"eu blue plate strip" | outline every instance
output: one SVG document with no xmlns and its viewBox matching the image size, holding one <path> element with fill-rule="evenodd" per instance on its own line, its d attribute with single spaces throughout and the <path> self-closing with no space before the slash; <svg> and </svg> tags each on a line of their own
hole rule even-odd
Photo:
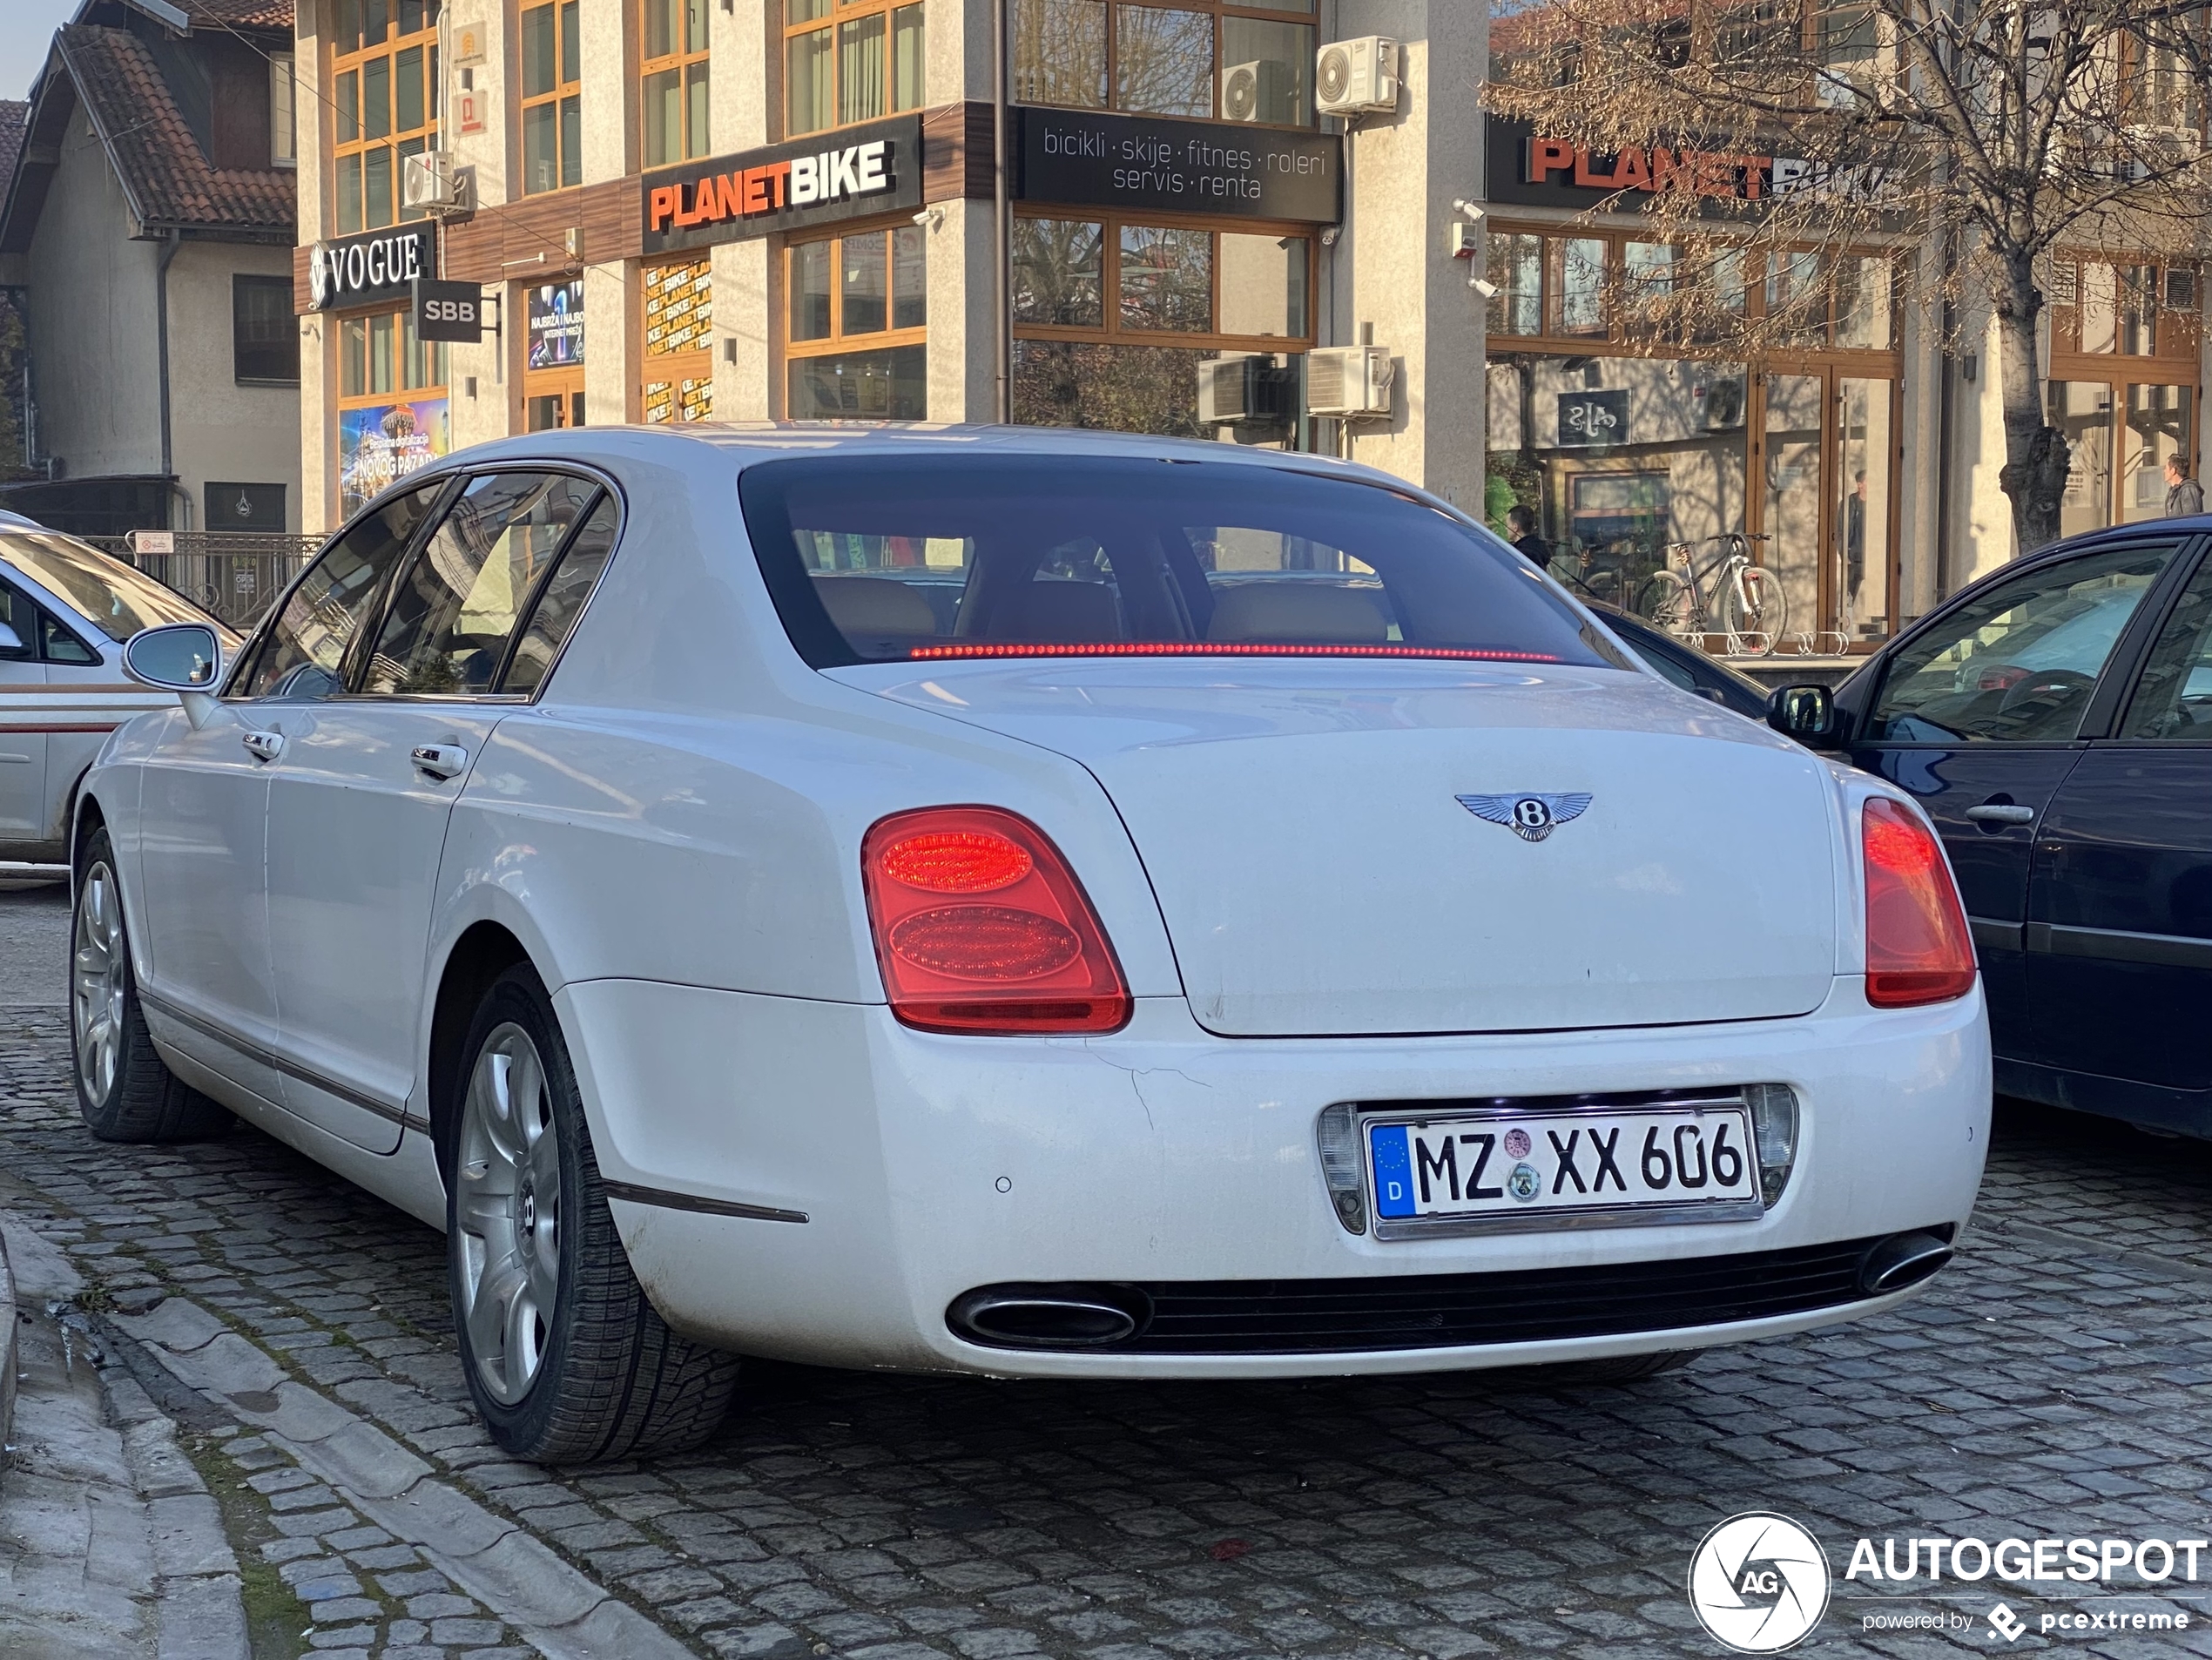
<svg viewBox="0 0 2212 1660">
<path fill-rule="evenodd" d="M 1372 1126 L 1370 1130 L 1370 1157 L 1374 1177 L 1377 1212 L 1382 1218 L 1406 1218 L 1415 1215 L 1408 1128 L 1401 1124 Z"/>
</svg>

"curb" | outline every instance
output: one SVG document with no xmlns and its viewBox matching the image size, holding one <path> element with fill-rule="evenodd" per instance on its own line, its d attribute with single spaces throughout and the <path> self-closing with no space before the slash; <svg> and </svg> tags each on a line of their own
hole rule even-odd
<svg viewBox="0 0 2212 1660">
<path fill-rule="evenodd" d="M 8 1257 L 4 1235 L 0 1233 L 0 1321 L 4 1321 L 4 1330 L 0 1332 L 0 1479 L 3 1479 L 13 1446 L 12 1429 L 17 1370 L 17 1328 L 21 1321 L 17 1308 L 15 1284 Z"/>
<path fill-rule="evenodd" d="M 111 1316 L 111 1322 L 178 1380 L 238 1421 L 255 1427 L 364 1518 L 421 1553 L 457 1587 L 484 1605 L 550 1660 L 694 1660 L 696 1653 L 515 1522 L 483 1506 L 368 1419 L 291 1378 L 274 1360 L 203 1307 L 173 1292 L 145 1314 Z"/>
</svg>

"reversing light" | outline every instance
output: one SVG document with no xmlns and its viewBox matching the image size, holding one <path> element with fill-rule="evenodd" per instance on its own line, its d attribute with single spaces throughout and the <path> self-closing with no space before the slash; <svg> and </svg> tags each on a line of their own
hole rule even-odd
<svg viewBox="0 0 2212 1660">
<path fill-rule="evenodd" d="M 1917 814 L 1895 800 L 1878 796 L 1867 799 L 1861 815 L 1865 894 L 1865 995 L 1870 1005 L 1884 1008 L 1912 1007 L 1954 999 L 1973 989 L 1977 971 L 1971 938 L 1956 889 L 1939 842 Z"/>
<path fill-rule="evenodd" d="M 1134 1002 L 1096 913 L 1057 847 L 1028 820 L 998 808 L 959 806 L 891 814 L 870 828 L 862 847 L 863 880 L 873 939 L 893 1014 L 903 1023 L 927 1030 L 984 1035 L 1096 1034 L 1117 1030 L 1130 1019 Z"/>
<path fill-rule="evenodd" d="M 1753 1138 L 1757 1152 L 1763 1205 L 1770 1209 L 1776 1204 L 1785 1187 L 1793 1167 L 1798 1136 L 1799 1109 L 1794 1092 L 1786 1084 L 1757 1083 L 1744 1086 L 1742 1095 L 1752 1115 Z"/>
<path fill-rule="evenodd" d="M 1335 1103 L 1323 1110 L 1317 1124 L 1318 1149 L 1325 1183 L 1339 1225 L 1352 1234 L 1365 1234 L 1366 1228 L 1366 1198 L 1355 1108 L 1351 1103 Z"/>
</svg>

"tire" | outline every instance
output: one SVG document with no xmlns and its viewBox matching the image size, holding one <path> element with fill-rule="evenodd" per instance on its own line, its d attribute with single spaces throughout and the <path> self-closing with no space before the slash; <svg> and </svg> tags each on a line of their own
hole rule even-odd
<svg viewBox="0 0 2212 1660">
<path fill-rule="evenodd" d="M 167 1143 L 210 1138 L 226 1133 L 236 1122 L 226 1110 L 174 1076 L 157 1051 L 146 1028 L 136 986 L 111 840 L 104 827 L 89 838 L 79 868 L 71 926 L 70 985 L 72 1075 L 82 1118 L 95 1138 L 113 1143 Z"/>
<path fill-rule="evenodd" d="M 543 1463 L 584 1462 L 688 1449 L 711 1435 L 725 1416 L 740 1366 L 737 1358 L 676 1335 L 651 1306 L 633 1273 L 610 1216 L 571 1065 L 548 997 L 536 975 L 523 964 L 504 973 L 482 997 L 465 1042 L 442 1137 L 447 1177 L 449 1285 L 462 1366 L 473 1399 L 494 1441 L 512 1455 Z"/>
<path fill-rule="evenodd" d="M 1686 580 L 1674 570 L 1662 569 L 1653 572 L 1638 589 L 1633 607 L 1635 613 L 1669 634 L 1683 635 L 1691 630 L 1693 608 L 1691 591 Z"/>
<path fill-rule="evenodd" d="M 1696 1351 L 1664 1351 L 1654 1353 L 1553 1364 L 1531 1369 L 1537 1379 L 1548 1385 L 1567 1387 L 1619 1386 L 1636 1382 L 1682 1368 L 1695 1358 Z"/>
<path fill-rule="evenodd" d="M 1778 577 L 1767 568 L 1752 566 L 1739 573 L 1743 592 L 1740 599 L 1734 584 L 1723 583 L 1720 603 L 1722 627 L 1735 635 L 1756 634 L 1764 638 L 1764 648 L 1753 655 L 1770 653 L 1785 632 L 1788 615 L 1788 597 Z"/>
</svg>

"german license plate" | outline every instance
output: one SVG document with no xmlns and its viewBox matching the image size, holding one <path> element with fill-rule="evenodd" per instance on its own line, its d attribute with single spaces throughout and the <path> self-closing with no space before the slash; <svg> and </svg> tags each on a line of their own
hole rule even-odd
<svg viewBox="0 0 2212 1660">
<path fill-rule="evenodd" d="M 1746 1108 L 1732 1102 L 1626 1109 L 1617 1111 L 1495 1112 L 1366 1124 L 1375 1215 L 1383 1222 L 1433 1218 L 1568 1219 L 1579 1213 L 1758 1205 L 1757 1159 Z"/>
</svg>

